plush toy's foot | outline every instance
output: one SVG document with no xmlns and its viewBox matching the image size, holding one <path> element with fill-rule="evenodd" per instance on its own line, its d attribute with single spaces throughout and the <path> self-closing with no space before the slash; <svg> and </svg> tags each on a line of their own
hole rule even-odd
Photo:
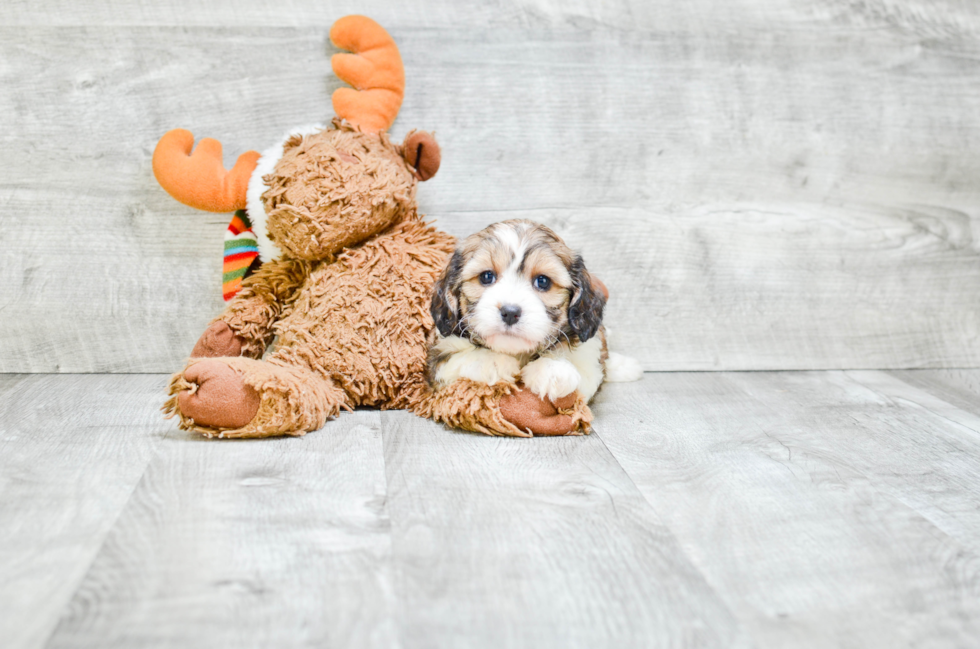
<svg viewBox="0 0 980 649">
<path fill-rule="evenodd" d="M 177 405 L 182 416 L 194 421 L 197 425 L 221 429 L 237 429 L 247 425 L 253 419 L 259 408 L 261 399 L 257 391 L 246 383 L 241 375 L 229 366 L 217 360 L 208 359 L 189 366 L 184 371 L 182 377 L 185 382 L 191 385 L 191 389 L 182 390 L 177 393 Z"/>
<path fill-rule="evenodd" d="M 211 323 L 203 333 L 192 350 L 191 357 L 198 358 L 210 358 L 228 356 L 241 356 L 243 345 L 242 339 L 238 337 L 228 324 L 220 320 Z"/>
<path fill-rule="evenodd" d="M 322 427 L 328 417 L 335 416 L 346 403 L 346 395 L 328 380 L 304 368 L 278 365 L 242 357 L 191 359 L 184 371 L 173 375 L 170 385 L 170 398 L 162 408 L 168 416 L 179 416 L 181 428 L 196 431 L 210 437 L 263 437 L 285 435 L 301 435 Z"/>
<path fill-rule="evenodd" d="M 592 416 L 591 411 L 577 391 L 553 401 L 539 397 L 527 389 L 519 389 L 500 398 L 500 412 L 506 420 L 522 430 L 529 431 L 535 436 L 556 436 L 589 434 Z"/>
</svg>

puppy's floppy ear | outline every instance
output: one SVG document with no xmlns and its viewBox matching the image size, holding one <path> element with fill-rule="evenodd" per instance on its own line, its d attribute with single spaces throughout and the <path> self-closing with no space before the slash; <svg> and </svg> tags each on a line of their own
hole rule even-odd
<svg viewBox="0 0 980 649">
<path fill-rule="evenodd" d="M 576 335 L 581 342 L 585 342 L 595 335 L 602 321 L 603 310 L 606 302 L 606 295 L 594 286 L 590 274 L 585 267 L 581 256 L 576 256 L 569 271 L 572 279 L 573 290 L 568 309 L 568 323 L 570 328 Z"/>
<path fill-rule="evenodd" d="M 457 250 L 435 285 L 430 308 L 434 322 L 440 334 L 444 337 L 452 335 L 459 325 L 460 321 L 458 290 L 458 283 L 463 263 L 463 255 Z"/>
</svg>

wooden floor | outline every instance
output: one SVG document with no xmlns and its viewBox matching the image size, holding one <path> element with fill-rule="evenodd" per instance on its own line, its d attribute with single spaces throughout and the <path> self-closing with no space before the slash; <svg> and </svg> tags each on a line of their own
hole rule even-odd
<svg viewBox="0 0 980 649">
<path fill-rule="evenodd" d="M 758 647 L 969 647 L 980 639 L 980 369 L 895 372 L 648 373 L 640 383 L 605 386 L 597 402 L 596 434 L 576 439 L 499 439 L 452 432 L 403 412 L 356 411 L 301 439 L 220 442 L 183 433 L 159 416 L 164 375 L 0 375 L 0 644 L 5 647 Z"/>
</svg>

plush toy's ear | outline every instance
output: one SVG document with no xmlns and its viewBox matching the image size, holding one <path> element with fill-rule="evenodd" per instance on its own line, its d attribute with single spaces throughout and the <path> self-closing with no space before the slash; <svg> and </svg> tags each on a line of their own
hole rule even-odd
<svg viewBox="0 0 980 649">
<path fill-rule="evenodd" d="M 458 282 L 463 263 L 462 253 L 456 251 L 434 287 L 430 310 L 435 324 L 439 332 L 443 337 L 447 337 L 455 333 L 460 335 L 461 315 L 459 309 Z"/>
<path fill-rule="evenodd" d="M 582 343 L 595 336 L 602 321 L 603 310 L 607 299 L 607 292 L 600 289 L 593 283 L 593 279 L 587 270 L 581 257 L 577 255 L 570 269 L 573 286 L 573 292 L 568 309 L 568 319 L 569 327 Z"/>
<path fill-rule="evenodd" d="M 338 116 L 359 127 L 366 132 L 376 132 L 385 130 L 391 126 L 399 110 L 404 94 L 405 81 L 403 64 L 397 46 L 392 38 L 378 23 L 364 16 L 350 15 L 336 21 L 330 31 L 330 38 L 334 45 L 351 53 L 340 53 L 333 56 L 331 61 L 335 74 L 353 88 L 338 88 L 332 95 L 333 106 Z"/>
<path fill-rule="evenodd" d="M 405 159 L 414 170 L 417 178 L 422 181 L 427 181 L 437 173 L 441 162 L 441 150 L 434 137 L 425 131 L 410 131 L 402 147 L 402 152 Z"/>
</svg>

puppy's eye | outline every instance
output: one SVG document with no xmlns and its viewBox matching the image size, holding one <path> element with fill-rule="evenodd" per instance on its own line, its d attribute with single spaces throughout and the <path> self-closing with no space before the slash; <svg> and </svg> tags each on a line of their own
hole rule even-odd
<svg viewBox="0 0 980 649">
<path fill-rule="evenodd" d="M 492 271 L 487 270 L 481 273 L 479 277 L 479 280 L 482 285 L 487 286 L 493 284 L 496 278 L 496 274 Z"/>
<path fill-rule="evenodd" d="M 552 282 L 547 276 L 543 275 L 538 275 L 533 281 L 533 286 L 537 289 L 541 291 L 546 291 L 550 289 Z"/>
</svg>

